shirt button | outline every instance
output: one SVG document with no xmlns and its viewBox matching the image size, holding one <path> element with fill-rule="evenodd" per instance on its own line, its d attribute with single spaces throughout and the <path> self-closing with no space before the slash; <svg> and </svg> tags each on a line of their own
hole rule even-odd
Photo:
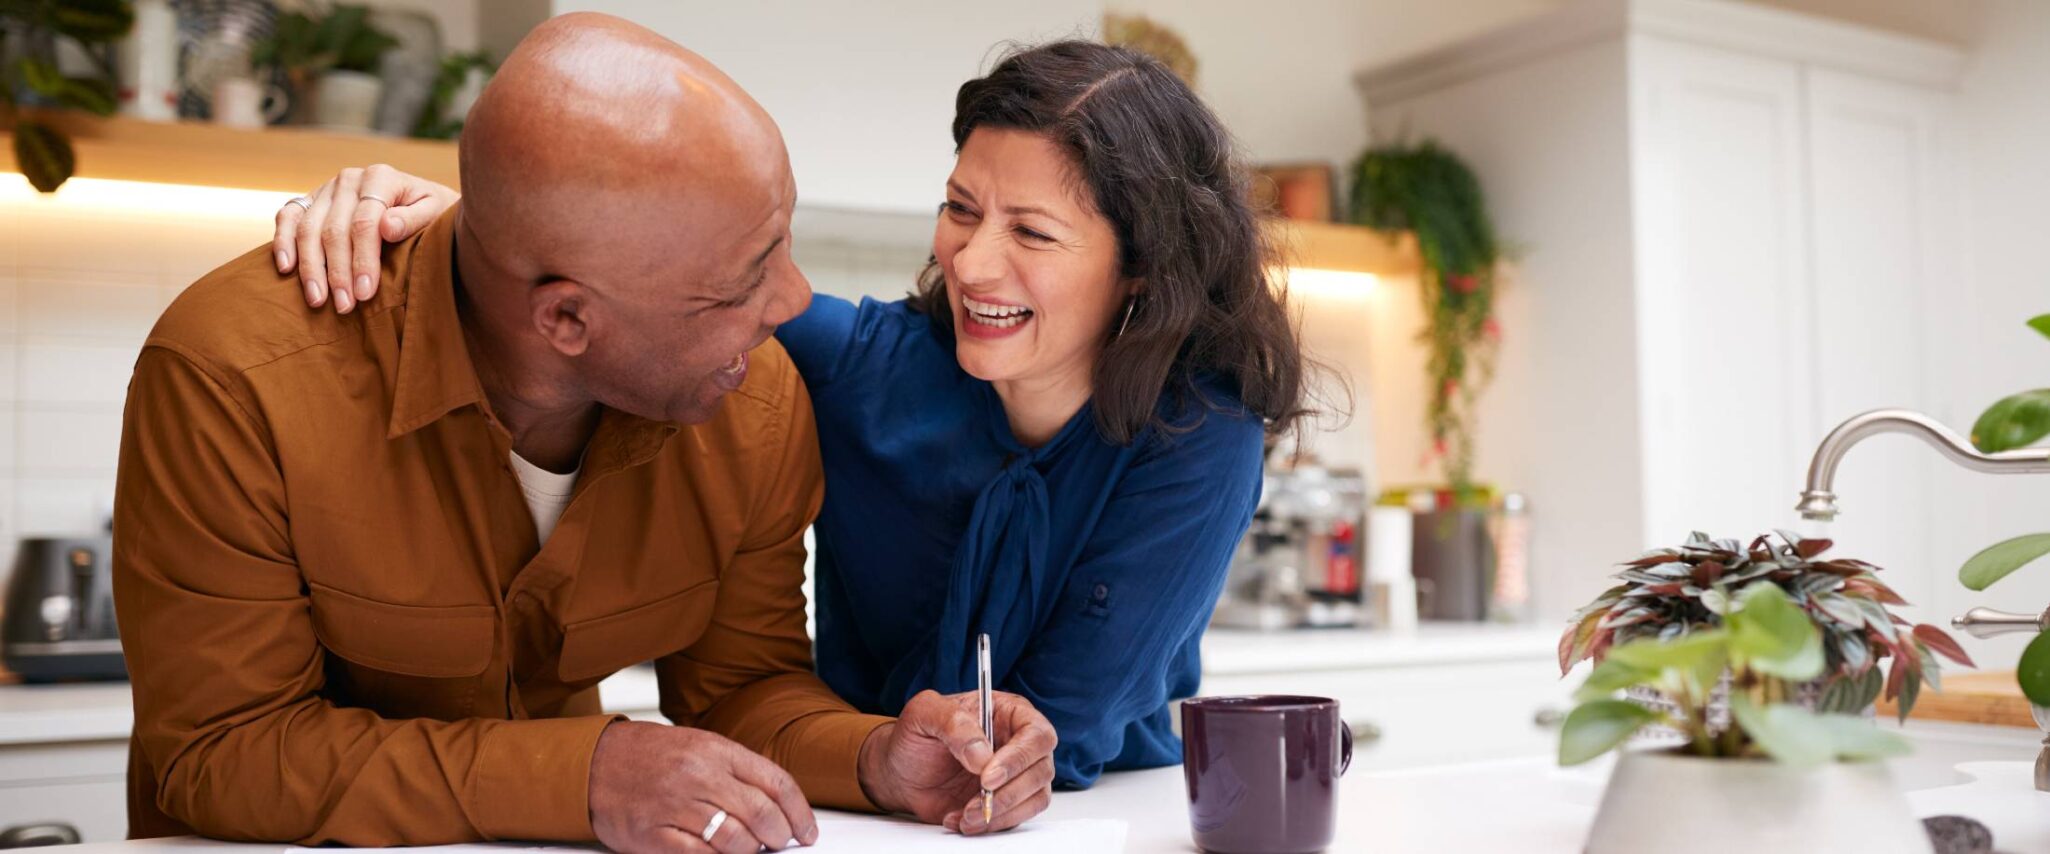
<svg viewBox="0 0 2050 854">
<path fill-rule="evenodd" d="M 1107 599 L 1109 590 L 1107 585 L 1102 583 L 1097 583 L 1093 589 L 1092 594 L 1093 598 L 1100 601 L 1101 600 Z"/>
</svg>

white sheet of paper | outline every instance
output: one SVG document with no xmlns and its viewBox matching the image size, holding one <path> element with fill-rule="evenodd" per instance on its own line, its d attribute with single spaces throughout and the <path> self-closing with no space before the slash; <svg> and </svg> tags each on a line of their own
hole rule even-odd
<svg viewBox="0 0 2050 854">
<path fill-rule="evenodd" d="M 1014 854 L 1042 854 L 1049 851 L 1064 854 L 1123 854 L 1128 828 L 1126 821 L 1097 819 L 1037 820 L 1006 832 L 977 837 L 965 837 L 936 826 L 895 819 L 822 817 L 819 822 L 820 840 L 814 847 L 787 849 L 795 854 Z M 513 852 L 590 852 L 591 848 L 502 843 L 424 846 L 408 849 L 409 854 L 509 854 Z M 336 849 L 285 848 L 287 854 L 324 854 Z"/>
<path fill-rule="evenodd" d="M 964 837 L 940 827 L 901 820 L 819 818 L 819 843 L 809 848 L 791 849 L 798 854 L 1022 854 L 1057 852 L 1061 854 L 1123 854 L 1128 827 L 1126 821 L 1097 819 L 1034 820 L 1009 831 L 977 837 Z"/>
</svg>

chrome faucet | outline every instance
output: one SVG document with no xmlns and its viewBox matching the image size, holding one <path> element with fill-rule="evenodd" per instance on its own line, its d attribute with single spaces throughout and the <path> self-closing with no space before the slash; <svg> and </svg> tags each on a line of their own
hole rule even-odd
<svg viewBox="0 0 2050 854">
<path fill-rule="evenodd" d="M 1810 467 L 1806 487 L 1795 509 L 1807 520 L 1832 521 L 1839 512 L 1833 487 L 1837 466 L 1849 449 L 1867 437 L 1884 433 L 1899 433 L 1918 437 L 1952 461 L 1972 471 L 2001 474 L 2050 473 L 2050 448 L 2019 449 L 1990 454 L 1979 451 L 1949 428 L 1922 413 L 1898 409 L 1882 409 L 1856 415 L 1831 431 L 1819 445 Z M 1951 621 L 1954 628 L 1981 639 L 2012 633 L 2050 631 L 2050 607 L 2037 615 L 2017 614 L 1976 607 Z M 2050 707 L 2031 704 L 2032 717 L 2046 736 L 2035 766 L 2035 789 L 2050 792 Z"/>
<path fill-rule="evenodd" d="M 1881 409 L 1867 412 L 1853 417 L 1831 431 L 1819 445 L 1810 467 L 1806 487 L 1796 508 L 1804 519 L 1826 521 L 1834 519 L 1838 512 L 1833 482 L 1838 464 L 1851 447 L 1868 437 L 1885 433 L 1898 433 L 1914 436 L 1933 446 L 1945 457 L 1970 470 L 2000 474 L 2050 473 L 2050 449 L 2025 449 L 1989 454 L 1978 451 L 1960 436 L 1939 422 L 1921 413 L 1903 409 Z"/>
</svg>

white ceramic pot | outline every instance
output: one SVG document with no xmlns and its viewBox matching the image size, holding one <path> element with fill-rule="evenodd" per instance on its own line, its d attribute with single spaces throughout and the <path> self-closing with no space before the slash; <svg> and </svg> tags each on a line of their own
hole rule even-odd
<svg viewBox="0 0 2050 854">
<path fill-rule="evenodd" d="M 381 79 L 369 73 L 336 70 L 325 72 L 319 77 L 315 89 L 313 123 L 319 126 L 336 129 L 366 131 L 372 130 L 382 90 Z"/>
<path fill-rule="evenodd" d="M 1584 850 L 1586 854 L 1713 854 L 1781 852 L 1868 854 L 1930 854 L 1932 847 L 1921 824 L 1883 762 L 1839 762 L 1803 769 L 1765 760 L 1708 759 L 1660 751 L 1628 751 L 1617 760 Z"/>
</svg>

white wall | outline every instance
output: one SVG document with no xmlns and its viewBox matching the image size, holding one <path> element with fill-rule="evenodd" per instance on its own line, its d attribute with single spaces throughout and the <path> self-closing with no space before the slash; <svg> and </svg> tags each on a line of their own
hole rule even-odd
<svg viewBox="0 0 2050 854">
<path fill-rule="evenodd" d="M 1959 95 L 1958 122 L 1966 137 L 1968 253 L 1957 264 L 1952 296 L 1966 305 L 1973 324 L 1952 338 L 1946 360 L 1951 366 L 1943 417 L 1962 430 L 1991 402 L 2011 392 L 2050 386 L 2050 342 L 2022 325 L 2028 317 L 2050 312 L 2050 271 L 2041 248 L 2050 223 L 2050 128 L 2050 4 L 2035 0 L 1993 0 L 1988 3 Z M 1945 498 L 1945 521 L 1960 534 L 1938 556 L 1938 569 L 1947 573 L 1981 546 L 2015 535 L 2050 530 L 2050 477 L 1990 477 L 1943 469 L 1933 489 Z M 1975 604 L 2034 613 L 2050 602 L 2050 564 L 2028 567 L 1985 593 L 1972 593 L 1952 583 L 1938 588 L 1937 603 L 1950 614 Z M 1983 646 L 1996 651 L 1981 665 L 2009 668 L 2026 638 L 2010 637 Z"/>
<path fill-rule="evenodd" d="M 557 0 L 554 11 L 599 11 L 626 17 L 703 54 L 749 91 L 779 121 L 790 150 L 802 205 L 926 212 L 937 206 L 953 158 L 949 129 L 957 87 L 992 64 L 995 46 L 1010 40 L 1031 41 L 1094 33 L 1101 12 L 1099 0 L 1043 0 L 1031 3 L 932 4 L 903 0 L 870 0 L 863 2 L 768 3 L 646 0 Z"/>
</svg>

